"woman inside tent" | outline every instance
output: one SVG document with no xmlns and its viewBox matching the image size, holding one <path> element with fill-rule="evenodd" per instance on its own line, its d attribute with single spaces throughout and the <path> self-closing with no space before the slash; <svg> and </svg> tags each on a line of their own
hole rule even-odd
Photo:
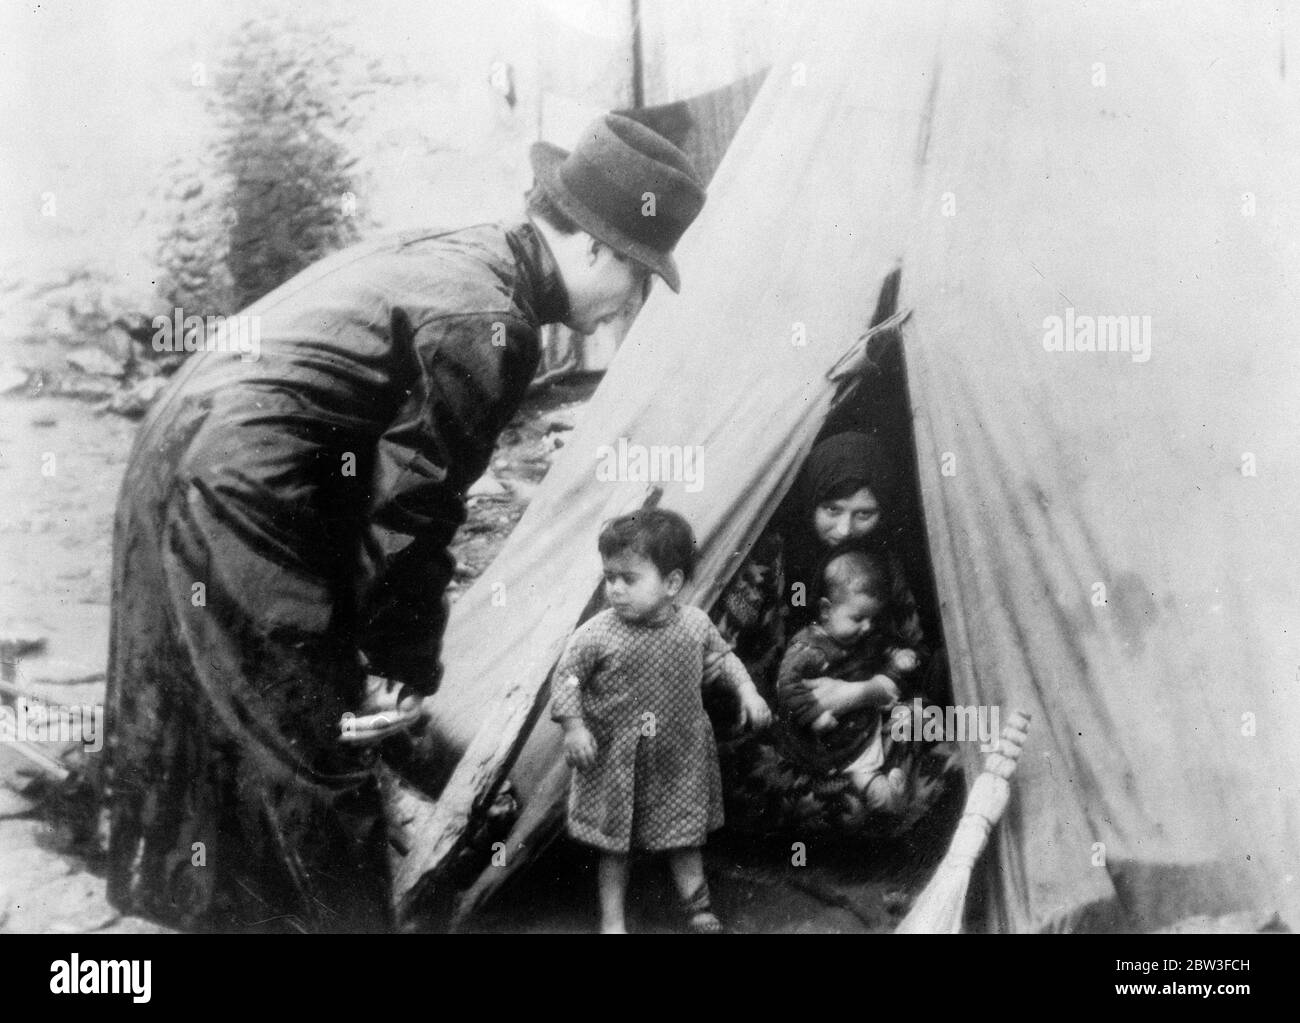
<svg viewBox="0 0 1300 1023">
<path fill-rule="evenodd" d="M 811 621 L 816 612 L 817 575 L 827 555 L 857 547 L 882 553 L 892 563 L 895 582 L 893 631 L 906 636 L 920 656 L 919 689 L 924 696 L 936 696 L 943 662 L 925 641 L 919 614 L 906 578 L 920 567 L 906 563 L 901 516 L 891 515 L 900 504 L 902 477 L 881 443 L 865 433 L 850 431 L 835 434 L 816 444 L 786 501 L 715 607 L 713 616 L 767 699 L 772 700 L 776 669 L 789 636 Z M 891 812 L 869 811 L 845 774 L 811 771 L 783 755 L 771 732 L 726 740 L 724 725 L 720 747 L 729 826 L 741 831 L 798 829 L 891 837 L 905 832 L 935 805 L 956 758 L 949 746 L 900 741 L 889 746 L 886 766 L 904 771 L 907 797 L 901 808 Z M 804 714 L 810 719 L 824 712 L 844 716 L 863 706 L 864 684 L 825 677 L 811 685 Z M 714 705 L 715 722 L 730 720 L 729 708 Z"/>
</svg>

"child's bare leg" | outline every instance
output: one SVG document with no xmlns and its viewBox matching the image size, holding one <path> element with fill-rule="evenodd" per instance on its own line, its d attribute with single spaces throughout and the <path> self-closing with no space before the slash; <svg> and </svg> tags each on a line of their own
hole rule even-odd
<svg viewBox="0 0 1300 1023">
<path fill-rule="evenodd" d="M 601 853 L 598 864 L 598 880 L 601 914 L 601 933 L 626 933 L 625 910 L 625 898 L 628 875 L 628 858 L 626 854 L 610 853 Z"/>
<path fill-rule="evenodd" d="M 712 911 L 707 882 L 704 875 L 702 853 L 699 848 L 674 849 L 668 853 L 669 866 L 686 914 L 688 927 L 692 931 L 703 933 L 719 933 L 723 930 L 721 922 Z"/>
</svg>

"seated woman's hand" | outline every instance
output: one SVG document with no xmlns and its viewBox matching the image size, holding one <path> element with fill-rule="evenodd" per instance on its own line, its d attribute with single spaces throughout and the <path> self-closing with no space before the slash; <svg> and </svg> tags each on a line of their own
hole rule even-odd
<svg viewBox="0 0 1300 1023">
<path fill-rule="evenodd" d="M 347 745 L 362 746 L 375 744 L 396 734 L 413 732 L 423 725 L 426 715 L 422 698 L 408 687 L 394 680 L 372 676 L 367 679 L 367 694 L 358 714 L 345 713 L 340 720 L 340 741 Z"/>
<path fill-rule="evenodd" d="M 791 698 L 791 709 L 796 723 L 803 727 L 810 727 L 826 713 L 838 719 L 866 706 L 871 695 L 865 683 L 846 681 L 828 677 L 821 677 L 808 680 L 802 692 Z"/>
</svg>

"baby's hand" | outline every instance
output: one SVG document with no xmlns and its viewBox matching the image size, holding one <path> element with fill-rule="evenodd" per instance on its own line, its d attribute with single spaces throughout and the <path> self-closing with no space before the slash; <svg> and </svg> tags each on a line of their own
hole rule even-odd
<svg viewBox="0 0 1300 1023">
<path fill-rule="evenodd" d="M 595 763 L 598 747 L 594 737 L 588 728 L 580 722 L 573 724 L 566 724 L 564 739 L 565 758 L 568 763 L 579 770 L 586 770 Z"/>
<path fill-rule="evenodd" d="M 838 721 L 836 717 L 829 712 L 824 712 L 811 723 L 810 728 L 813 732 L 818 734 L 830 731 L 838 726 Z"/>
<path fill-rule="evenodd" d="M 765 729 L 770 725 L 772 716 L 768 705 L 753 687 L 741 692 L 741 722 L 742 728 L 747 726 L 755 731 L 760 731 Z"/>
<path fill-rule="evenodd" d="M 919 657 L 915 651 L 906 648 L 892 650 L 890 657 L 892 669 L 901 674 L 915 671 L 919 665 Z"/>
</svg>

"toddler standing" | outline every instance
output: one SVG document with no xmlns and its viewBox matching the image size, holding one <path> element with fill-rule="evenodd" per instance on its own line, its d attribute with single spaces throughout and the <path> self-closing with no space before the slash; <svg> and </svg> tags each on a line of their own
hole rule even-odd
<svg viewBox="0 0 1300 1023">
<path fill-rule="evenodd" d="M 598 875 L 603 933 L 624 933 L 629 850 L 665 851 L 690 931 L 719 933 L 723 926 L 712 912 L 701 852 L 709 833 L 723 824 L 720 777 L 714 736 L 700 696 L 705 657 L 729 648 L 704 611 L 674 602 L 695 565 L 694 537 L 682 516 L 664 509 L 644 509 L 606 522 L 598 539 L 609 606 L 574 632 L 553 676 L 553 718 L 563 725 L 565 755 L 574 770 L 567 809 L 570 836 L 600 851 Z M 739 695 L 744 725 L 761 730 L 770 723 L 771 713 L 737 657 L 729 652 L 724 659 L 724 679 Z"/>
</svg>

